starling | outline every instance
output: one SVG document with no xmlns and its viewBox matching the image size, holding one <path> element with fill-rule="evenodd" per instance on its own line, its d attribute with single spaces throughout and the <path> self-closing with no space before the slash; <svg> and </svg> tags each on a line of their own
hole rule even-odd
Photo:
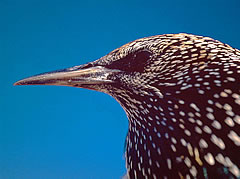
<svg viewBox="0 0 240 179">
<path fill-rule="evenodd" d="M 126 159 L 127 175 L 129 179 L 185 178 L 240 178 L 240 51 L 225 44 L 211 38 L 181 33 L 182 34 L 172 34 L 158 35 L 139 39 L 122 46 L 97 60 L 86 64 L 52 72 L 45 73 L 18 81 L 14 85 L 53 85 L 79 87 L 107 93 L 117 100 L 126 112 L 129 122 L 128 134 L 126 140 Z"/>
</svg>

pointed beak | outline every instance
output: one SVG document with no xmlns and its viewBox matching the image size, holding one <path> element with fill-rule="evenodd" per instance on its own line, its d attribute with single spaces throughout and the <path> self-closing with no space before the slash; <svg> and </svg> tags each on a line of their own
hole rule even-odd
<svg viewBox="0 0 240 179">
<path fill-rule="evenodd" d="M 108 69 L 101 66 L 89 67 L 86 66 L 88 65 L 80 65 L 82 66 L 77 66 L 70 68 L 65 69 L 41 74 L 27 78 L 20 80 L 13 84 L 16 85 L 50 85 L 65 86 L 69 86 L 87 88 L 87 86 L 91 85 L 95 85 L 109 83 L 113 83 L 113 80 L 110 79 L 109 76 L 114 73 L 118 73 L 120 71 L 118 70 Z"/>
</svg>

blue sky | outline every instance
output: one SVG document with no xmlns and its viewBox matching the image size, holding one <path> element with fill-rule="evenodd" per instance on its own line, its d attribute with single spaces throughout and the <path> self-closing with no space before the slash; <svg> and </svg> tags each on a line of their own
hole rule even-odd
<svg viewBox="0 0 240 179">
<path fill-rule="evenodd" d="M 160 34 L 185 32 L 212 37 L 223 42 L 227 43 L 236 48 L 240 48 L 240 12 L 240 0 L 234 0 L 169 1 L 151 0 L 146 1 L 138 0 L 111 0 L 92 1 L 58 0 L 0 0 L 0 63 L 1 67 L 0 74 L 0 178 L 15 179 L 37 179 L 46 178 L 57 179 L 61 178 L 72 179 L 85 178 L 98 179 L 102 178 L 106 179 L 119 178 L 125 174 L 124 147 L 124 142 L 127 131 L 128 122 L 124 112 L 116 101 L 106 94 L 77 88 L 46 86 L 15 86 L 11 85 L 19 79 L 40 73 L 73 66 L 95 60 L 127 42 L 143 37 Z"/>
</svg>

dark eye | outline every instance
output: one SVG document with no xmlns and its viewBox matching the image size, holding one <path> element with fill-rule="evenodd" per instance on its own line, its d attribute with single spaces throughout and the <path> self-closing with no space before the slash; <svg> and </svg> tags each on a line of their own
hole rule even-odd
<svg viewBox="0 0 240 179">
<path fill-rule="evenodd" d="M 139 50 L 139 51 L 128 54 L 127 56 L 123 58 L 113 62 L 113 63 L 108 66 L 108 68 L 115 69 L 117 69 L 128 72 L 139 72 L 143 71 L 148 62 L 151 57 L 152 53 L 150 51 L 144 50 Z"/>
</svg>

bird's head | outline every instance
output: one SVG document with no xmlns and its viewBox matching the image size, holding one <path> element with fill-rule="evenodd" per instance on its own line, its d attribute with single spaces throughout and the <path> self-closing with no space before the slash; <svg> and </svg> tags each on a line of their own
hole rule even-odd
<svg viewBox="0 0 240 179">
<path fill-rule="evenodd" d="M 197 79 L 200 72 L 204 75 L 209 72 L 206 69 L 210 61 L 214 62 L 214 58 L 218 55 L 213 51 L 217 48 L 216 44 L 222 45 L 221 49 L 216 52 L 225 54 L 224 50 L 229 50 L 221 43 L 210 38 L 186 34 L 168 34 L 166 35 L 160 35 L 139 39 L 122 46 L 99 59 L 89 63 L 61 70 L 45 73 L 27 78 L 16 82 L 15 85 L 52 85 L 77 87 L 90 89 L 103 92 L 109 94 L 119 101 L 122 106 L 126 108 L 126 103 L 132 103 L 131 99 L 135 98 L 134 102 L 141 101 L 148 98 L 149 99 L 153 96 L 160 98 L 171 95 L 173 99 L 177 93 L 185 91 L 193 86 Z M 206 85 L 201 88 L 207 88 Z M 197 88 L 201 91 L 203 89 Z"/>
</svg>

